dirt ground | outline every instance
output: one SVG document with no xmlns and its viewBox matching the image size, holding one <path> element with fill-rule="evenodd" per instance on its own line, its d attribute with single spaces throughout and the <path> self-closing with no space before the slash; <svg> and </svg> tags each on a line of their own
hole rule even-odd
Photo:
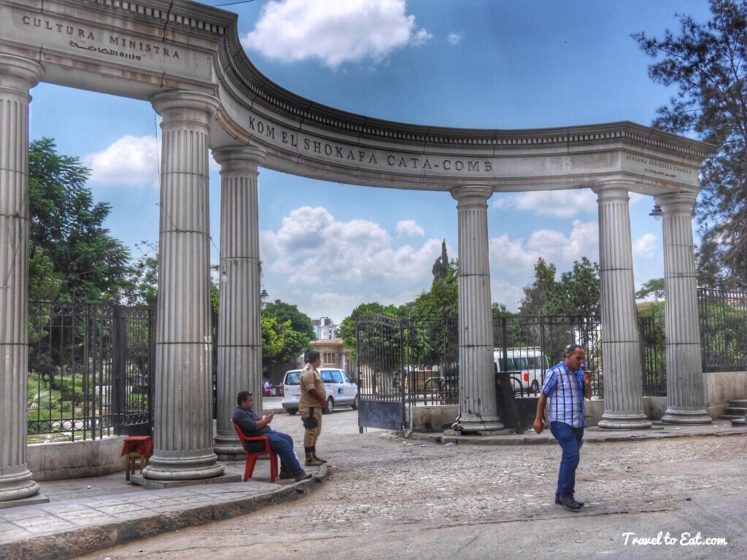
<svg viewBox="0 0 747 560">
<path fill-rule="evenodd" d="M 576 483 L 577 499 L 587 502 L 581 513 L 569 512 L 553 503 L 560 449 L 552 445 L 502 446 L 447 445 L 409 440 L 382 430 L 358 434 L 356 412 L 342 410 L 326 417 L 317 451 L 333 465 L 331 477 L 302 499 L 268 508 L 238 518 L 166 534 L 82 557 L 89 560 L 209 558 L 213 560 L 244 558 L 294 559 L 323 556 L 328 559 L 425 558 L 570 558 L 602 556 L 606 558 L 747 558 L 747 436 L 702 437 L 585 444 Z M 302 431 L 298 416 L 277 415 L 273 426 L 292 434 L 299 450 Z M 724 539 L 726 544 L 708 539 Z"/>
</svg>

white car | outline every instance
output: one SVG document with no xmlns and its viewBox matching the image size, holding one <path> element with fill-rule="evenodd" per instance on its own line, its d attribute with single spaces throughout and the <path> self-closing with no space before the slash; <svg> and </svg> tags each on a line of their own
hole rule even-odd
<svg viewBox="0 0 747 560">
<path fill-rule="evenodd" d="M 351 406 L 353 410 L 357 409 L 358 401 L 358 387 L 344 370 L 333 368 L 319 368 L 319 372 L 325 387 L 327 399 L 327 406 L 322 410 L 324 414 L 333 412 L 336 406 Z M 300 397 L 300 381 L 302 370 L 298 369 L 286 371 L 283 382 L 283 397 L 282 406 L 290 414 L 297 414 Z"/>
<path fill-rule="evenodd" d="M 504 354 L 502 348 L 494 348 L 494 360 L 496 371 L 506 371 L 510 373 L 512 385 L 515 391 L 538 393 L 543 384 L 545 374 L 549 367 L 549 359 L 544 355 L 539 347 L 506 348 L 507 365 L 503 363 Z"/>
</svg>

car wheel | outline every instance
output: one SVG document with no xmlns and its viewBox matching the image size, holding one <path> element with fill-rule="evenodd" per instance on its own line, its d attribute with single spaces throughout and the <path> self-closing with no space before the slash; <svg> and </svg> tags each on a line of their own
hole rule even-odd
<svg viewBox="0 0 747 560">
<path fill-rule="evenodd" d="M 530 387 L 530 391 L 533 393 L 538 393 L 540 388 L 537 379 L 533 380 L 531 385 Z"/>
<path fill-rule="evenodd" d="M 327 404 L 323 411 L 324 414 L 331 414 L 334 410 L 334 401 L 332 397 L 328 397 Z"/>
<path fill-rule="evenodd" d="M 353 410 L 357 410 L 358 408 L 358 397 L 357 395 L 351 405 L 351 407 Z"/>
<path fill-rule="evenodd" d="M 297 414 L 298 410 L 299 409 L 287 409 L 289 415 L 293 415 Z"/>
</svg>

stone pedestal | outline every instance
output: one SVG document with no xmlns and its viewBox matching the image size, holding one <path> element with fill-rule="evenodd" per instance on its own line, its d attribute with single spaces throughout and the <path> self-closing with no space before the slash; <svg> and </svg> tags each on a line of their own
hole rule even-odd
<svg viewBox="0 0 747 560">
<path fill-rule="evenodd" d="M 459 236 L 459 265 L 458 288 L 459 316 L 459 385 L 460 413 L 454 428 L 463 433 L 489 433 L 505 429 L 497 414 L 497 405 L 493 356 L 493 344 L 487 215 L 487 200 L 492 194 L 492 188 L 464 186 L 450 192 L 457 201 Z"/>
<path fill-rule="evenodd" d="M 34 61 L 0 53 L 0 432 L 0 502 L 29 500 L 40 491 L 27 466 L 27 429 L 28 315 L 28 285 L 29 197 L 28 130 L 29 90 L 41 79 L 43 69 Z"/>
<path fill-rule="evenodd" d="M 650 428 L 652 424 L 644 413 L 642 393 L 642 373 L 633 270 L 628 191 L 622 186 L 606 186 L 594 189 L 598 197 L 599 219 L 600 272 L 602 339 L 605 409 L 598 425 L 603 428 L 618 429 Z"/>
<path fill-rule="evenodd" d="M 698 192 L 686 191 L 657 196 L 655 201 L 662 207 L 665 271 L 665 312 L 667 380 L 667 409 L 661 420 L 670 423 L 693 424 L 711 423 L 711 419 L 706 410 L 706 400 L 703 377 L 697 294 L 697 281 L 692 230 L 692 213 Z"/>
<path fill-rule="evenodd" d="M 211 338 L 208 173 L 208 142 L 209 122 L 219 102 L 213 96 L 194 92 L 169 91 L 157 94 L 150 100 L 162 119 L 162 145 L 159 256 L 159 289 L 157 310 L 154 422 L 154 452 L 150 464 L 143 472 L 145 478 L 157 480 L 189 480 L 216 477 L 225 471 L 213 451 L 212 420 Z"/>
<path fill-rule="evenodd" d="M 257 166 L 264 160 L 264 150 L 247 146 L 233 146 L 214 150 L 213 156 L 221 166 L 220 310 L 218 337 L 217 404 L 217 433 L 215 439 L 215 452 L 222 458 L 243 458 L 245 454 L 231 422 L 231 416 L 237 404 L 236 399 L 239 390 L 249 390 L 255 395 L 256 413 L 262 414 L 262 370 L 260 304 L 260 279 Z"/>
</svg>

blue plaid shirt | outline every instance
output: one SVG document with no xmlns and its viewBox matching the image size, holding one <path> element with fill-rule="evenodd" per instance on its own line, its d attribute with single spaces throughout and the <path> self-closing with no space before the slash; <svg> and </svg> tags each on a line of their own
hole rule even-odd
<svg viewBox="0 0 747 560">
<path fill-rule="evenodd" d="M 547 397 L 547 411 L 550 422 L 556 421 L 565 423 L 575 428 L 581 428 L 585 427 L 584 410 L 584 377 L 583 368 L 579 368 L 575 373 L 570 372 L 566 364 L 562 362 L 550 368 L 542 391 Z"/>
</svg>

